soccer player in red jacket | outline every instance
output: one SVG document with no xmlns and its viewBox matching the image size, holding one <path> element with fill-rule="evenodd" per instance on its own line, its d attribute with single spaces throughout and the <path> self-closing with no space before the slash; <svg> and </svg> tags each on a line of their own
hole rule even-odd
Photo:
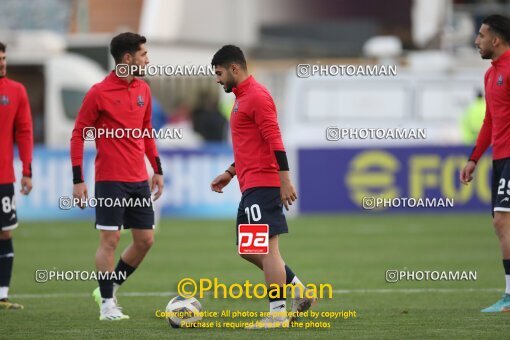
<svg viewBox="0 0 510 340">
<path fill-rule="evenodd" d="M 484 19 L 475 42 L 482 58 L 492 60 L 492 65 L 486 73 L 484 81 L 485 87 L 486 111 L 485 118 L 473 150 L 466 165 L 460 173 L 460 181 L 466 185 L 472 180 L 477 162 L 491 143 L 493 150 L 492 196 L 493 224 L 498 237 L 502 254 L 506 281 L 505 293 L 501 299 L 494 304 L 482 310 L 482 312 L 503 312 L 510 311 L 510 18 L 499 15 L 491 15 Z"/>
<path fill-rule="evenodd" d="M 93 86 L 86 95 L 77 117 L 71 140 L 71 155 L 73 171 L 73 197 L 79 199 L 86 199 L 88 194 L 83 175 L 83 158 L 84 132 L 96 130 L 96 137 L 100 137 L 98 129 L 106 129 L 110 132 L 123 130 L 124 135 L 128 129 L 151 130 L 151 93 L 147 83 L 135 77 L 141 73 L 132 75 L 124 68 L 116 66 L 122 64 L 144 66 L 149 63 L 145 37 L 130 32 L 120 34 L 112 39 L 110 47 L 117 71 L 122 70 L 121 78 L 113 70 L 103 81 Z M 150 206 L 128 206 L 96 205 L 96 226 L 100 233 L 100 241 L 95 260 L 97 270 L 102 273 L 118 273 L 107 277 L 98 277 L 99 288 L 94 291 L 93 295 L 100 308 L 100 320 L 117 320 L 128 319 L 117 304 L 116 291 L 123 282 L 123 275 L 130 276 L 140 264 L 153 244 L 154 212 L 152 202 Z M 135 138 L 131 136 L 108 138 L 108 134 L 95 139 L 97 154 L 95 162 L 95 195 L 99 202 L 106 199 L 117 200 L 150 201 L 152 191 L 158 186 L 158 190 L 154 195 L 154 201 L 161 196 L 163 188 L 162 170 L 155 143 L 153 138 Z M 133 241 L 123 252 L 114 269 L 114 257 L 122 228 L 131 229 Z M 149 160 L 155 173 L 149 186 L 145 160 L 145 155 Z"/>
<path fill-rule="evenodd" d="M 245 57 L 240 48 L 232 45 L 225 45 L 214 56 L 211 63 L 215 70 L 217 81 L 227 93 L 234 92 L 236 99 L 230 118 L 231 131 L 235 162 L 222 174 L 216 177 L 211 184 L 211 190 L 222 194 L 222 189 L 237 175 L 242 195 L 238 210 L 236 225 L 253 223 L 269 225 L 269 254 L 240 254 L 244 259 L 252 263 L 263 271 L 267 285 L 276 284 L 280 286 L 278 293 L 269 293 L 270 316 L 248 328 L 266 328 L 287 327 L 295 318 L 287 319 L 282 312 L 286 312 L 286 301 L 284 297 L 283 284 L 303 285 L 297 277 L 285 263 L 280 254 L 278 245 L 279 235 L 289 231 L 283 209 L 283 205 L 288 210 L 290 205 L 298 198 L 289 175 L 289 167 L 277 119 L 276 107 L 269 92 L 248 73 Z M 301 312 L 309 309 L 314 300 L 297 294 L 292 300 L 292 312 Z M 299 288 L 294 291 L 299 294 Z"/>
<path fill-rule="evenodd" d="M 23 85 L 6 77 L 7 70 L 6 46 L 0 42 L 0 207 L 0 309 L 23 309 L 23 305 L 8 301 L 8 291 L 12 273 L 14 254 L 12 236 L 11 231 L 18 226 L 17 214 L 15 206 L 14 187 L 15 178 L 13 166 L 13 140 L 18 144 L 19 156 L 22 162 L 21 194 L 28 195 L 32 189 L 31 168 L 33 145 L 33 136 L 32 121 L 29 103 L 26 91 Z"/>
</svg>

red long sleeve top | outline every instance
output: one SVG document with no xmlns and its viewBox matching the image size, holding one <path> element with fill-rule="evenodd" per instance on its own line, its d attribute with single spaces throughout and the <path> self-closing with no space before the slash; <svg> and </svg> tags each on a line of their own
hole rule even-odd
<svg viewBox="0 0 510 340">
<path fill-rule="evenodd" d="M 19 154 L 23 168 L 22 172 L 23 176 L 31 177 L 31 166 L 33 150 L 33 133 L 31 113 L 27 94 L 24 86 L 20 83 L 4 77 L 0 78 L 0 180 L 0 184 L 6 184 L 15 182 L 15 177 L 13 163 L 13 154 L 14 140 L 18 146 Z"/>
</svg>

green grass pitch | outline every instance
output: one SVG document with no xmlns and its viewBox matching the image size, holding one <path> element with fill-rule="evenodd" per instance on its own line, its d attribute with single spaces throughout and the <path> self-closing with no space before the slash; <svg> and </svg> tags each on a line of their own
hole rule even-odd
<svg viewBox="0 0 510 340">
<path fill-rule="evenodd" d="M 356 310 L 357 318 L 332 320 L 330 329 L 296 329 L 253 331 L 241 329 L 171 329 L 165 320 L 155 317 L 155 310 L 164 308 L 181 278 L 217 278 L 224 283 L 241 283 L 248 279 L 253 283 L 263 282 L 263 273 L 237 256 L 232 220 L 213 221 L 165 219 L 157 232 L 155 245 L 141 266 L 119 291 L 119 302 L 132 320 L 116 322 L 99 322 L 97 306 L 89 295 L 96 285 L 94 281 L 55 281 L 44 283 L 35 283 L 35 271 L 39 269 L 55 270 L 92 270 L 98 235 L 90 222 L 23 223 L 14 233 L 15 266 L 11 289 L 11 299 L 26 305 L 23 311 L 0 311 L 0 334 L 9 338 L 179 338 L 239 339 L 268 337 L 266 339 L 415 338 L 499 338 L 510 335 L 510 313 L 485 315 L 478 310 L 495 302 L 504 291 L 503 270 L 497 241 L 491 226 L 490 214 L 410 215 L 368 214 L 304 217 L 289 220 L 291 234 L 281 237 L 281 247 L 285 260 L 304 282 L 330 283 L 336 291 L 332 299 L 325 299 L 315 306 L 314 311 Z M 385 283 L 385 270 L 405 268 L 412 270 L 477 270 L 477 281 L 433 281 Z M 266 300 L 234 300 L 214 299 L 209 295 L 200 300 L 205 310 L 238 310 L 267 311 Z M 131 235 L 123 234 L 119 251 L 127 245 Z"/>
</svg>

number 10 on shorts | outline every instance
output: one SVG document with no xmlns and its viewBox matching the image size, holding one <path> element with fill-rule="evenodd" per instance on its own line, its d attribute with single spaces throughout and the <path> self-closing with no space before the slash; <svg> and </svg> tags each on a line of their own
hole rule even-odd
<svg viewBox="0 0 510 340">
<path fill-rule="evenodd" d="M 238 227 L 238 250 L 239 254 L 268 254 L 269 246 L 269 224 L 240 224 Z"/>
</svg>

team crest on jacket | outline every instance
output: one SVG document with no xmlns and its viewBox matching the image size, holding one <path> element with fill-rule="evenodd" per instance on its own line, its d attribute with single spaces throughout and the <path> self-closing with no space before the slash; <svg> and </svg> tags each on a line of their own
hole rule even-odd
<svg viewBox="0 0 510 340">
<path fill-rule="evenodd" d="M 9 98 L 7 95 L 0 95 L 0 105 L 5 106 L 9 104 L 10 103 Z"/>
<path fill-rule="evenodd" d="M 497 84 L 499 86 L 503 85 L 503 75 L 498 75 Z"/>
<path fill-rule="evenodd" d="M 239 104 L 238 100 L 237 102 L 236 100 L 232 111 L 234 113 L 238 112 Z"/>
<path fill-rule="evenodd" d="M 144 99 L 142 95 L 138 95 L 140 96 L 137 96 L 137 105 L 141 107 L 144 105 Z"/>
</svg>

